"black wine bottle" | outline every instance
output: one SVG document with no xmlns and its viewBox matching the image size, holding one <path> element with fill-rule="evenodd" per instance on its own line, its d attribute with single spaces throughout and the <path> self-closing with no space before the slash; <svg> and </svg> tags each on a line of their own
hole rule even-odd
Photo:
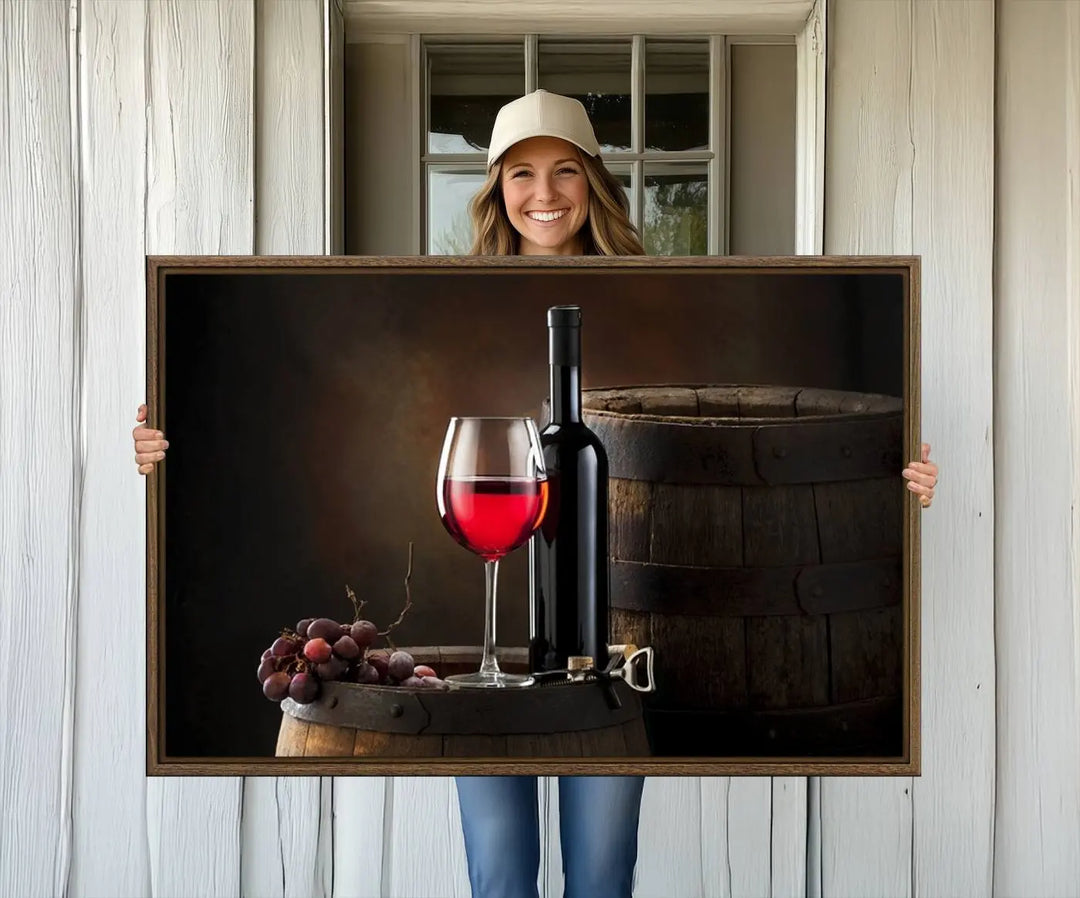
<svg viewBox="0 0 1080 898">
<path fill-rule="evenodd" d="M 549 483 L 548 507 L 541 525 L 530 541 L 530 664 L 534 672 L 567 668 L 569 658 L 585 656 L 602 668 L 607 662 L 609 627 L 608 490 L 608 459 L 602 443 L 581 418 L 581 311 L 579 306 L 556 306 L 548 309 L 550 379 L 549 420 L 539 434 Z"/>
</svg>

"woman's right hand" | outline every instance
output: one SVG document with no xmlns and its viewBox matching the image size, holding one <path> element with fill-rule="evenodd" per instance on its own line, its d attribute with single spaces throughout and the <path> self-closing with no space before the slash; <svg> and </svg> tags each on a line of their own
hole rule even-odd
<svg viewBox="0 0 1080 898">
<path fill-rule="evenodd" d="M 135 449 L 135 460 L 138 466 L 139 473 L 144 475 L 153 470 L 155 463 L 163 459 L 169 443 L 165 440 L 162 432 L 140 425 L 133 429 L 133 434 Z M 136 420 L 143 423 L 147 416 L 147 406 L 143 403 L 138 409 Z"/>
</svg>

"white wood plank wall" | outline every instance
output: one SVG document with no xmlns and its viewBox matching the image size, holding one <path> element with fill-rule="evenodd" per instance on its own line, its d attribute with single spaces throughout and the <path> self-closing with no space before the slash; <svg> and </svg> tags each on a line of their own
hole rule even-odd
<svg viewBox="0 0 1080 898">
<path fill-rule="evenodd" d="M 995 889 L 1000 894 L 1076 895 L 1080 887 L 1080 436 L 1080 4 L 1006 0 L 1000 4 L 998 91 L 998 147 L 997 264 L 995 440 L 997 520 L 997 808 L 993 864 Z"/>
<path fill-rule="evenodd" d="M 133 469 L 130 433 L 145 387 L 144 254 L 149 253 L 323 253 L 338 230 L 328 200 L 336 148 L 326 142 L 327 25 L 343 33 L 337 0 L 0 0 L 0 185 L 0 665 L 6 696 L 0 732 L 0 896 L 428 898 L 469 895 L 454 783 L 450 778 L 144 778 L 145 483 Z M 1080 887 L 1080 275 L 1080 4 L 1006 0 L 834 0 L 828 8 L 825 252 L 922 254 L 922 430 L 944 472 L 939 497 L 923 518 L 923 777 L 914 779 L 650 778 L 645 789 L 636 898 L 796 896 L 1079 896 Z M 556 782 L 543 780 L 543 896 L 561 895 Z"/>
<path fill-rule="evenodd" d="M 829 55 L 826 152 L 826 253 L 913 253 L 922 256 L 921 337 L 922 434 L 943 472 L 941 493 L 922 518 L 922 776 L 917 779 L 825 779 L 821 784 L 821 893 L 828 897 L 992 895 L 992 840 L 994 800 L 994 637 L 992 407 L 993 118 L 994 8 L 990 1 L 838 0 L 829 7 Z"/>
<path fill-rule="evenodd" d="M 76 125 L 71 94 L 67 4 L 7 3 L 0 7 L 0 81 L 5 110 L 0 137 L 0 175 L 5 193 L 0 200 L 0 592 L 0 673 L 4 692 L 0 755 L 0 895 L 53 895 L 64 888 L 71 856 L 70 829 L 75 676 L 74 661 L 78 592 L 80 499 L 83 464 L 79 348 L 82 304 L 78 266 L 78 201 L 74 154 Z"/>
<path fill-rule="evenodd" d="M 83 488 L 76 667 L 76 722 L 72 867 L 68 895 L 91 898 L 111 889 L 118 896 L 150 894 L 145 765 L 145 600 L 145 565 L 138 552 L 144 550 L 145 490 L 143 478 L 132 478 L 131 435 L 136 407 L 144 399 L 145 341 L 145 230 L 147 103 L 145 40 L 148 10 L 142 5 L 95 0 L 78 4 L 79 191 L 81 196 L 83 343 L 81 352 L 85 475 Z"/>
</svg>

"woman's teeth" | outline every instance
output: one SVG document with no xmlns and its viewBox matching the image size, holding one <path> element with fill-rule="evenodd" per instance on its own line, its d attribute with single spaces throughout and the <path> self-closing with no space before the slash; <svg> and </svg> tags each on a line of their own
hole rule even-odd
<svg viewBox="0 0 1080 898">
<path fill-rule="evenodd" d="M 545 212 L 535 211 L 527 212 L 526 215 L 534 220 L 545 222 L 550 222 L 562 217 L 566 212 L 568 210 L 559 210 L 557 211 Z"/>
</svg>

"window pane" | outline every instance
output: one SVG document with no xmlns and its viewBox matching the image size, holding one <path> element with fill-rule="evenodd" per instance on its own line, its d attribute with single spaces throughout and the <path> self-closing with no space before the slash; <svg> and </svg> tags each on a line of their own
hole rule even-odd
<svg viewBox="0 0 1080 898">
<path fill-rule="evenodd" d="M 434 255 L 467 255 L 471 249 L 473 234 L 467 207 L 470 200 L 484 183 L 485 177 L 483 169 L 453 168 L 430 169 L 428 180 L 428 253 Z"/>
<path fill-rule="evenodd" d="M 644 244 L 646 253 L 650 255 L 674 256 L 707 255 L 708 213 L 707 171 L 705 165 L 654 164 L 645 166 L 644 175 L 645 202 L 644 207 Z"/>
<path fill-rule="evenodd" d="M 709 42 L 699 41 L 647 41 L 645 57 L 645 148 L 649 150 L 672 151 L 709 149 Z"/>
<path fill-rule="evenodd" d="M 490 44 L 428 46 L 429 102 L 427 147 L 429 153 L 453 153 L 486 152 L 495 116 L 502 105 L 525 94 L 524 44 L 520 43 L 495 43 Z"/>
<path fill-rule="evenodd" d="M 631 45 L 629 41 L 607 42 L 540 41 L 538 45 L 538 87 L 548 91 L 574 97 L 583 103 L 592 122 L 602 153 L 629 150 L 631 146 Z"/>
</svg>

